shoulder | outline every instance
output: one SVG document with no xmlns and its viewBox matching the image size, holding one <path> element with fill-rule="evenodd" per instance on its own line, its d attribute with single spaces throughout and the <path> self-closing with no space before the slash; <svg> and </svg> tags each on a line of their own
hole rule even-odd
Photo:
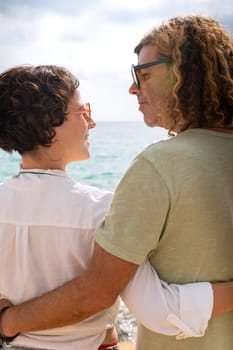
<svg viewBox="0 0 233 350">
<path fill-rule="evenodd" d="M 93 186 L 83 184 L 75 182 L 70 186 L 69 190 L 64 193 L 66 200 L 64 200 L 64 206 L 66 207 L 68 204 L 68 210 L 64 207 L 64 210 L 70 219 L 72 221 L 84 227 L 95 227 L 101 223 L 104 218 L 106 213 L 109 209 L 112 201 L 113 193 L 107 190 L 98 188 Z"/>
<path fill-rule="evenodd" d="M 15 216 L 21 222 L 29 222 L 44 224 L 74 227 L 95 228 L 103 219 L 107 210 L 109 209 L 113 196 L 112 192 L 76 182 L 70 178 L 56 177 L 36 177 L 32 175 L 24 178 L 14 177 L 7 181 L 0 187 L 1 195 L 1 203 L 5 203 L 5 209 L 0 212 L 3 217 L 3 211 L 7 211 L 4 215 L 11 221 L 16 221 Z M 6 208 L 14 206 L 14 210 L 10 211 Z M 18 203 L 24 203 L 23 207 Z M 12 202 L 12 197 L 15 200 Z"/>
<path fill-rule="evenodd" d="M 171 163 L 171 167 L 179 161 L 184 161 L 189 159 L 199 148 L 203 148 L 204 144 L 209 143 L 209 135 L 201 132 L 201 130 L 196 130 L 190 129 L 168 139 L 152 144 L 145 149 L 137 158 L 142 159 L 152 163 L 156 167 L 160 167 L 165 163 L 166 167 Z"/>
<path fill-rule="evenodd" d="M 151 184 L 159 181 L 164 183 L 172 181 L 171 174 L 180 173 L 185 166 L 185 164 L 189 164 L 190 160 L 194 157 L 199 141 L 195 134 L 187 132 L 182 132 L 182 133 L 169 139 L 157 142 L 150 145 L 139 154 L 138 155 L 131 164 L 122 180 L 124 181 L 127 185 L 133 181 L 140 182 L 146 182 Z"/>
<path fill-rule="evenodd" d="M 85 208 L 86 211 L 90 212 L 101 208 L 105 209 L 109 207 L 112 200 L 113 194 L 112 192 L 104 189 L 99 188 L 71 180 L 65 182 L 60 188 L 60 195 L 62 195 L 64 206 L 68 203 L 71 211 L 74 208 Z M 56 188 L 55 185 L 52 191 L 55 197 L 56 195 Z"/>
<path fill-rule="evenodd" d="M 87 202 L 88 203 L 93 203 L 93 205 L 97 205 L 102 202 L 107 204 L 111 201 L 113 196 L 113 192 L 107 190 L 84 184 L 82 184 L 77 182 L 73 184 L 71 189 L 68 194 L 74 198 L 74 200 L 80 199 L 78 200 L 82 200 L 83 203 Z"/>
<path fill-rule="evenodd" d="M 183 149 L 184 144 L 188 143 L 190 141 L 190 137 L 184 132 L 176 136 L 171 136 L 169 139 L 160 141 L 152 144 L 147 147 L 140 155 L 141 156 L 147 159 L 148 158 L 149 159 L 155 155 L 158 157 L 163 156 L 170 155 L 168 154 L 173 154 L 178 151 L 181 147 Z"/>
</svg>

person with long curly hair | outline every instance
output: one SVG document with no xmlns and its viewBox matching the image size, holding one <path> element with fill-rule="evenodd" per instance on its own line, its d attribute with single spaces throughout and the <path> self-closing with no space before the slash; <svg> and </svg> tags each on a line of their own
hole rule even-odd
<svg viewBox="0 0 233 350">
<path fill-rule="evenodd" d="M 135 49 L 138 59 L 137 65 L 132 65 L 133 83 L 128 91 L 136 97 L 145 122 L 149 126 L 158 126 L 167 129 L 171 137 L 167 140 L 152 144 L 136 157 L 117 187 L 110 209 L 100 227 L 96 230 L 94 252 L 87 270 L 82 274 L 54 290 L 26 303 L 8 308 L 1 318 L 1 331 L 8 336 L 14 336 L 17 332 L 55 327 L 80 321 L 110 306 L 130 281 L 140 265 L 147 259 L 156 270 L 161 278 L 171 283 L 183 283 L 207 281 L 226 281 L 230 289 L 222 290 L 223 284 L 213 284 L 213 289 L 215 304 L 209 324 L 204 336 L 181 339 L 171 336 L 163 335 L 138 322 L 137 350 L 171 349 L 176 350 L 193 349 L 232 350 L 233 298 L 233 289 L 232 282 L 227 282 L 233 279 L 232 221 L 233 209 L 233 164 L 232 160 L 233 142 L 233 43 L 231 35 L 214 19 L 201 16 L 187 16 L 170 19 L 146 34 Z M 139 291 L 135 288 L 134 292 L 135 298 L 140 304 Z M 156 290 L 150 290 L 152 296 L 156 299 Z M 148 290 L 147 280 L 144 285 L 144 291 Z"/>
</svg>

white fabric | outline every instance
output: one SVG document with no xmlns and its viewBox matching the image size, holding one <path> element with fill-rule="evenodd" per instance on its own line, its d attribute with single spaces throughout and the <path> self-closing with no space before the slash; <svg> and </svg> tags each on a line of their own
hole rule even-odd
<svg viewBox="0 0 233 350">
<path fill-rule="evenodd" d="M 76 183 L 60 170 L 45 171 L 51 175 L 35 174 L 41 170 L 33 169 L 34 174 L 20 174 L 0 185 L 0 264 L 1 268 L 0 279 L 0 296 L 9 298 L 13 303 L 17 304 L 55 288 L 68 280 L 81 274 L 87 267 L 93 251 L 93 231 L 103 220 L 112 198 L 112 193 L 89 186 Z M 151 319 L 155 331 L 170 335 L 195 336 L 204 334 L 212 307 L 212 292 L 209 284 L 201 284 L 185 286 L 169 285 L 162 281 L 162 287 L 157 275 L 147 261 L 139 270 L 122 295 L 127 305 L 140 321 L 150 328 Z M 69 349 L 96 350 L 103 340 L 107 329 L 113 326 L 117 315 L 118 305 L 118 300 L 112 307 L 86 320 L 74 325 L 42 331 L 32 332 L 21 334 L 14 340 L 13 344 L 19 346 L 39 347 L 53 349 Z M 193 297 L 195 301 L 194 306 L 203 312 L 195 311 L 190 318 Z M 93 298 L 99 297 L 93 294 Z"/>
<path fill-rule="evenodd" d="M 64 172 L 58 171 L 51 171 L 56 176 L 29 174 L 21 174 L 0 185 L 0 264 L 1 268 L 0 279 L 0 293 L 8 298 L 15 304 L 19 303 L 52 289 L 77 276 L 86 269 L 93 251 L 93 232 L 103 219 L 112 199 L 112 193 L 79 184 L 68 178 Z M 96 350 L 103 340 L 107 329 L 114 325 L 118 310 L 118 301 L 114 306 L 82 322 L 70 326 L 42 331 L 20 334 L 13 343 L 15 345 L 28 347 L 56 349 L 69 349 Z M 92 297 L 97 298 L 97 294 Z"/>
<path fill-rule="evenodd" d="M 203 336 L 208 325 L 208 321 L 211 316 L 213 305 L 213 293 L 211 284 L 207 282 L 181 285 L 173 284 L 169 284 L 160 280 L 157 274 L 147 259 L 142 266 L 140 266 L 135 275 L 121 294 L 122 299 L 129 309 L 132 314 L 147 328 L 155 332 L 171 336 L 175 334 L 177 339 L 182 339 L 190 337 L 198 337 Z"/>
</svg>

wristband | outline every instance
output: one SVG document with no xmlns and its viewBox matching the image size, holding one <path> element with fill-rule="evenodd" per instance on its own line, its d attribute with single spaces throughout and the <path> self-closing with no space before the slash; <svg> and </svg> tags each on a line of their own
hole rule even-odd
<svg viewBox="0 0 233 350">
<path fill-rule="evenodd" d="M 4 336 L 5 335 L 1 333 L 1 326 L 0 328 L 0 344 L 4 342 L 7 344 L 9 343 L 19 335 L 19 333 L 18 333 L 15 335 L 10 337 Z M 10 306 L 6 306 L 2 308 L 0 308 L 0 318 L 1 318 L 5 311 L 9 308 L 10 308 Z"/>
</svg>

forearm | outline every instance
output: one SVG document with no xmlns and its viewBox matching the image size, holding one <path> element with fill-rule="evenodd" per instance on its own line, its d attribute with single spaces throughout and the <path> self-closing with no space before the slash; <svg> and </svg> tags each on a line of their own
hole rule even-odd
<svg viewBox="0 0 233 350">
<path fill-rule="evenodd" d="M 213 292 L 214 296 L 214 303 L 211 317 L 218 316 L 222 314 L 233 310 L 233 281 L 229 281 L 229 282 L 212 283 Z"/>
<path fill-rule="evenodd" d="M 179 339 L 190 337 L 198 337 L 204 335 L 210 318 L 224 313 L 233 309 L 233 297 L 232 288 L 233 282 L 226 282 L 213 284 L 205 282 L 181 284 L 169 284 L 160 280 L 157 274 L 148 261 L 145 261 L 145 263 L 139 267 L 136 274 L 126 287 L 120 294 L 132 314 L 136 317 L 139 322 L 152 331 L 167 335 L 177 335 Z"/>
<path fill-rule="evenodd" d="M 94 255 L 92 261 L 88 270 L 81 276 L 68 282 L 62 286 L 37 298 L 11 308 L 6 311 L 1 320 L 1 328 L 5 336 L 11 336 L 21 332 L 54 328 L 75 323 L 87 318 L 96 313 L 112 305 L 120 292 L 124 287 L 136 269 L 137 265 L 132 264 L 108 254 L 103 249 L 96 245 Z"/>
<path fill-rule="evenodd" d="M 139 268 L 133 279 L 129 283 L 121 294 L 124 301 L 132 314 L 136 317 L 138 321 L 151 331 L 171 336 L 174 335 L 179 336 L 179 339 L 183 338 L 203 336 L 207 327 L 209 319 L 211 315 L 213 303 L 213 292 L 210 283 L 192 283 L 181 285 L 168 283 L 160 280 L 157 274 L 148 261 L 139 267 Z"/>
<path fill-rule="evenodd" d="M 58 327 L 78 322 L 108 306 L 100 304 L 99 300 L 94 300 L 93 295 L 95 295 L 93 288 L 83 281 L 79 279 L 75 279 L 59 288 L 38 298 L 8 309 L 2 318 L 1 323 L 2 332 L 7 336 L 13 335 L 19 332 L 23 332 Z"/>
</svg>

